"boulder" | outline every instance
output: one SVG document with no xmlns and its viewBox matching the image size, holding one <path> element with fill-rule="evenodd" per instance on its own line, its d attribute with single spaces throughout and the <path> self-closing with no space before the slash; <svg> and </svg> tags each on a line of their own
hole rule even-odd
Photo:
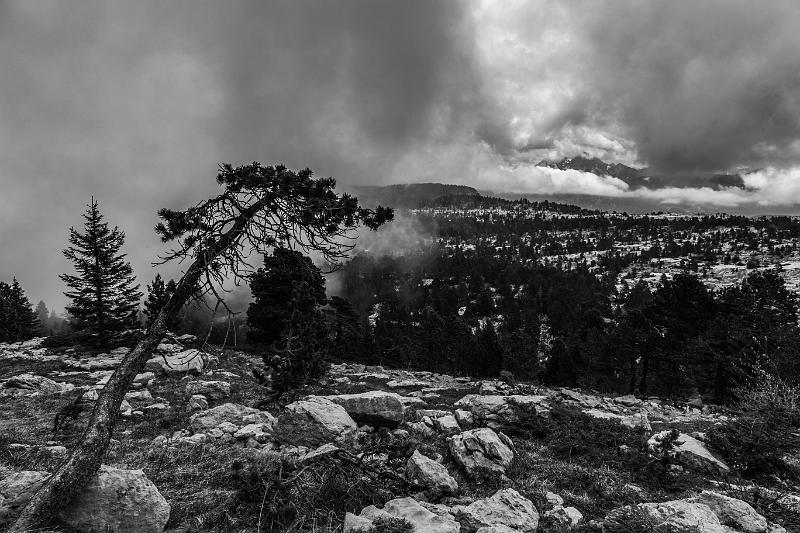
<svg viewBox="0 0 800 533">
<path fill-rule="evenodd" d="M 538 527 L 539 514 L 532 502 L 518 493 L 516 490 L 508 488 L 500 490 L 490 497 L 478 500 L 466 506 L 457 506 L 453 507 L 454 514 L 467 531 L 475 531 L 482 527 L 501 526 L 506 526 L 521 533 L 535 533 Z"/>
<path fill-rule="evenodd" d="M 416 449 L 407 462 L 406 467 L 407 477 L 418 484 L 427 488 L 432 497 L 436 497 L 447 494 L 455 494 L 458 490 L 458 485 L 456 481 L 449 473 L 445 466 L 423 455 Z"/>
<path fill-rule="evenodd" d="M 230 403 L 226 403 L 213 408 L 196 413 L 190 417 L 190 422 L 193 429 L 198 430 L 212 429 L 218 426 L 224 422 L 228 422 L 238 427 L 261 420 L 265 424 L 269 426 L 270 430 L 274 428 L 276 422 L 274 417 L 267 412 L 238 404 Z"/>
<path fill-rule="evenodd" d="M 46 377 L 29 373 L 25 373 L 10 378 L 3 383 L 0 387 L 4 393 L 12 395 L 22 395 L 27 396 L 39 394 L 58 394 L 71 391 L 75 388 L 73 384 L 65 383 L 60 383 Z"/>
<path fill-rule="evenodd" d="M 709 491 L 704 491 L 696 497 L 659 503 L 648 503 L 624 507 L 611 511 L 606 517 L 605 522 L 625 523 L 625 519 L 633 515 L 643 515 L 650 519 L 656 530 L 668 530 L 677 533 L 786 533 L 782 527 L 770 523 L 747 503 L 740 500 Z"/>
<path fill-rule="evenodd" d="M 122 470 L 102 465 L 94 479 L 76 495 L 70 504 L 59 511 L 58 518 L 67 525 L 78 531 L 95 531 L 129 533 L 162 533 L 169 517 L 170 506 L 152 482 L 139 470 Z M 20 472 L 0 481 L 0 524 L 7 523 L 16 515 L 48 476 L 46 472 Z M 3 514 L 13 505 L 13 515 Z"/>
<path fill-rule="evenodd" d="M 323 397 L 343 407 L 346 412 L 356 423 L 376 426 L 386 426 L 395 427 L 403 422 L 405 409 L 400 394 L 382 391 L 370 391 L 365 393 L 333 395 Z"/>
<path fill-rule="evenodd" d="M 351 418 L 343 407 L 323 397 L 311 396 L 303 400 L 294 402 L 286 406 L 286 410 L 279 416 L 276 435 L 290 444 L 316 447 L 326 443 L 350 436 L 357 431 L 357 423 Z"/>
<path fill-rule="evenodd" d="M 191 349 L 178 352 L 171 351 L 173 345 L 169 345 L 170 350 L 161 350 L 162 347 L 167 346 L 162 344 L 158 346 L 162 354 L 149 359 L 145 368 L 146 370 L 169 375 L 201 374 L 206 365 L 206 360 L 203 353 L 198 350 Z"/>
<path fill-rule="evenodd" d="M 543 515 L 553 522 L 562 526 L 573 527 L 577 526 L 583 520 L 583 515 L 574 507 L 567 507 L 557 506 L 547 512 Z"/>
<path fill-rule="evenodd" d="M 426 508 L 419 502 L 409 497 L 393 499 L 386 503 L 382 510 L 372 505 L 364 508 L 358 516 L 351 513 L 346 514 L 344 524 L 344 533 L 354 533 L 360 530 L 369 530 L 377 519 L 381 518 L 385 519 L 400 518 L 409 522 L 412 526 L 413 533 L 459 533 L 460 525 L 448 513 L 437 514 Z"/>
<path fill-rule="evenodd" d="M 5 529 L 5 526 L 9 526 L 18 515 L 42 483 L 49 477 L 49 473 L 37 471 L 22 471 L 10 475 L 0 480 L 0 529 Z"/>
<path fill-rule="evenodd" d="M 525 418 L 536 417 L 549 417 L 550 409 L 547 396 L 541 395 L 485 395 L 469 394 L 454 403 L 456 407 L 469 412 L 473 415 L 475 422 L 479 422 L 496 429 L 503 425 L 514 424 Z"/>
<path fill-rule="evenodd" d="M 451 435 L 459 432 L 461 429 L 456 419 L 453 415 L 448 414 L 444 416 L 434 419 L 434 425 L 438 431 L 447 435 Z"/>
<path fill-rule="evenodd" d="M 514 458 L 511 441 L 501 433 L 497 433 L 489 428 L 479 428 L 463 432 L 448 439 L 449 447 L 451 453 L 456 462 L 466 470 L 468 474 L 473 475 L 483 470 L 487 470 L 504 473 Z"/>
<path fill-rule="evenodd" d="M 627 415 L 613 413 L 599 409 L 595 408 L 585 410 L 582 412 L 594 418 L 603 419 L 617 420 L 623 425 L 632 428 L 641 428 L 648 432 L 652 430 L 652 428 L 646 411 Z"/>
<path fill-rule="evenodd" d="M 231 387 L 230 383 L 223 381 L 206 381 L 199 380 L 195 381 L 191 381 L 186 384 L 185 390 L 186 394 L 191 396 L 196 395 L 203 395 L 214 400 L 220 400 L 229 397 L 231 393 Z"/>
<path fill-rule="evenodd" d="M 727 473 L 731 470 L 723 461 L 713 455 L 703 443 L 687 434 L 681 433 L 678 437 L 673 448 L 669 453 L 681 465 L 691 469 L 708 472 L 713 474 L 718 473 Z M 648 441 L 648 448 L 651 454 L 656 455 L 660 452 L 659 446 L 661 442 L 669 436 L 671 432 L 669 429 L 655 434 Z"/>
<path fill-rule="evenodd" d="M 717 516 L 722 524 L 734 527 L 738 530 L 744 533 L 764 533 L 768 531 L 769 525 L 766 519 L 756 512 L 754 508 L 744 501 L 714 492 L 710 491 L 704 491 L 698 496 L 689 500 L 690 501 L 707 505 Z"/>
<path fill-rule="evenodd" d="M 207 398 L 203 395 L 197 394 L 191 396 L 188 402 L 188 408 L 193 411 L 198 411 L 208 409 L 208 403 Z"/>
</svg>

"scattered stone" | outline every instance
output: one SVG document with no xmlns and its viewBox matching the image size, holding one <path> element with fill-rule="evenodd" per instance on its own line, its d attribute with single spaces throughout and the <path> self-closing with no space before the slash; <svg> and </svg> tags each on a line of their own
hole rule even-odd
<svg viewBox="0 0 800 533">
<path fill-rule="evenodd" d="M 162 533 L 170 512 L 170 506 L 152 482 L 139 470 L 123 470 L 102 465 L 96 477 L 76 495 L 70 504 L 59 511 L 58 518 L 70 527 L 80 531 L 101 531 Z M 0 482 L 0 525 L 9 524 L 48 476 L 46 472 L 25 471 L 7 477 Z"/>
<path fill-rule="evenodd" d="M 122 403 L 121 401 L 119 412 L 120 410 L 120 415 L 124 417 L 128 417 L 132 416 L 132 412 L 133 410 L 131 405 L 127 400 L 123 399 Z"/>
<path fill-rule="evenodd" d="M 408 478 L 420 485 L 426 487 L 430 493 L 431 497 L 436 497 L 448 494 L 455 494 L 458 490 L 458 485 L 456 481 L 449 473 L 446 467 L 415 450 L 411 457 L 407 460 L 406 471 Z"/>
<path fill-rule="evenodd" d="M 311 396 L 303 400 L 294 402 L 286 406 L 286 410 L 279 416 L 276 434 L 281 439 L 291 444 L 310 446 L 316 446 L 348 437 L 357 430 L 357 425 L 343 407 L 323 397 Z"/>
<path fill-rule="evenodd" d="M 456 409 L 454 412 L 455 417 L 459 425 L 464 429 L 468 429 L 474 425 L 474 419 L 472 413 L 468 411 L 460 409 Z"/>
<path fill-rule="evenodd" d="M 208 402 L 205 396 L 201 394 L 196 394 L 191 396 L 188 402 L 188 408 L 193 411 L 198 411 L 208 409 Z"/>
<path fill-rule="evenodd" d="M 559 525 L 570 527 L 575 527 L 582 521 L 583 515 L 574 507 L 568 507 L 558 506 L 544 513 L 544 516 Z"/>
<path fill-rule="evenodd" d="M 437 418 L 433 421 L 435 426 L 438 431 L 447 435 L 451 435 L 459 432 L 461 429 L 456 419 L 453 415 L 448 415 Z"/>
<path fill-rule="evenodd" d="M 269 413 L 253 408 L 238 404 L 230 403 L 226 403 L 210 409 L 193 414 L 190 418 L 190 423 L 193 429 L 198 430 L 210 429 L 218 426 L 224 422 L 229 422 L 238 427 L 245 425 L 247 423 L 253 423 L 257 421 L 252 419 L 244 420 L 249 415 L 255 415 L 262 419 L 274 426 L 275 420 Z"/>
<path fill-rule="evenodd" d="M 214 400 L 220 400 L 229 397 L 231 393 L 231 387 L 230 383 L 223 381 L 202 381 L 201 380 L 188 382 L 185 388 L 186 395 L 203 395 Z"/>
<path fill-rule="evenodd" d="M 132 391 L 125 394 L 125 400 L 132 401 L 149 401 L 153 400 L 153 397 L 149 390 L 142 390 L 140 391 Z"/>
<path fill-rule="evenodd" d="M 0 392 L 10 395 L 14 395 L 29 396 L 41 394 L 59 394 L 71 391 L 76 387 L 72 384 L 68 383 L 60 383 L 45 377 L 29 373 L 25 373 L 10 378 L 0 385 Z"/>
<path fill-rule="evenodd" d="M 624 415 L 601 410 L 596 408 L 584 410 L 583 413 L 595 418 L 617 420 L 623 425 L 632 428 L 641 428 L 646 431 L 653 431 L 646 411 L 641 411 L 641 412 L 629 415 Z"/>
<path fill-rule="evenodd" d="M 682 465 L 688 468 L 713 473 L 727 473 L 731 470 L 723 461 L 713 455 L 702 442 L 688 435 L 681 433 L 678 437 L 672 450 L 669 451 L 670 455 Z M 660 452 L 660 443 L 670 435 L 671 430 L 666 430 L 655 434 L 648 441 L 648 448 L 651 454 L 656 455 Z"/>
<path fill-rule="evenodd" d="M 346 514 L 344 524 L 344 533 L 354 533 L 360 530 L 369 530 L 377 519 L 381 518 L 385 519 L 398 518 L 404 519 L 410 523 L 414 533 L 460 533 L 460 525 L 448 514 L 439 515 L 426 508 L 419 502 L 409 497 L 393 499 L 384 505 L 383 510 L 372 505 L 364 508 L 358 516 L 351 513 Z"/>
<path fill-rule="evenodd" d="M 696 497 L 659 503 L 648 503 L 614 509 L 606 517 L 605 522 L 619 522 L 635 514 L 643 514 L 653 521 L 654 531 L 696 532 L 703 533 L 785 533 L 785 529 L 775 524 L 770 523 L 746 502 L 709 491 L 704 491 Z"/>
<path fill-rule="evenodd" d="M 226 421 L 221 423 L 216 427 L 224 433 L 232 434 L 237 433 L 238 427 L 234 424 Z"/>
<path fill-rule="evenodd" d="M 511 440 L 501 433 L 497 433 L 489 428 L 478 428 L 461 433 L 448 439 L 449 447 L 451 453 L 456 462 L 464 468 L 471 476 L 482 470 L 487 470 L 502 473 L 509 467 L 514 457 Z"/>
<path fill-rule="evenodd" d="M 149 371 L 171 375 L 194 374 L 201 374 L 206 365 L 206 360 L 203 353 L 198 350 L 191 349 L 178 352 L 173 351 L 174 345 L 170 345 L 160 344 L 158 349 L 163 355 L 158 355 L 148 360 L 145 369 Z"/>
<path fill-rule="evenodd" d="M 403 422 L 405 409 L 400 394 L 382 391 L 370 391 L 365 393 L 324 396 L 323 397 L 343 407 L 353 420 L 360 424 L 367 424 L 375 426 L 387 426 L 394 427 Z"/>
<path fill-rule="evenodd" d="M 143 410 L 147 412 L 154 411 L 168 410 L 169 406 L 168 404 L 164 402 L 159 402 L 154 404 L 153 404 L 143 407 Z"/>
<path fill-rule="evenodd" d="M 553 507 L 559 507 L 564 505 L 564 501 L 561 496 L 550 491 L 546 491 L 545 498 L 549 504 Z"/>
<path fill-rule="evenodd" d="M 497 491 L 494 495 L 488 498 L 477 500 L 470 505 L 453 507 L 454 514 L 461 524 L 465 526 L 466 530 L 476 530 L 482 527 L 501 526 L 506 526 L 521 533 L 535 533 L 538 527 L 539 514 L 531 501 L 519 494 L 516 490 L 508 488 Z"/>
</svg>

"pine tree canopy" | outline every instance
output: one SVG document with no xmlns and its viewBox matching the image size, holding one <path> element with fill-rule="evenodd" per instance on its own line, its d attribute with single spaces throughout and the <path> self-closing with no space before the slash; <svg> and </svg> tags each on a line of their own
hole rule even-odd
<svg viewBox="0 0 800 533">
<path fill-rule="evenodd" d="M 110 340 L 115 334 L 133 326 L 141 294 L 132 269 L 121 250 L 125 235 L 118 227 L 110 228 L 99 210 L 97 203 L 93 197 L 83 216 L 85 221 L 83 234 L 71 227 L 69 240 L 70 246 L 62 252 L 73 263 L 76 275 L 63 274 L 59 277 L 66 283 L 69 289 L 65 294 L 71 301 L 71 305 L 65 307 L 71 318 L 71 326 L 77 332 L 94 336 L 101 343 Z"/>
<path fill-rule="evenodd" d="M 175 280 L 170 280 L 165 284 L 159 273 L 158 273 L 151 283 L 147 287 L 148 294 L 144 304 L 144 313 L 147 318 L 147 326 L 155 319 L 159 312 L 175 291 L 176 285 Z M 167 329 L 173 332 L 177 331 L 179 323 L 179 316 L 172 317 L 167 325 Z"/>
<path fill-rule="evenodd" d="M 39 324 L 36 314 L 18 281 L 14 278 L 11 285 L 0 281 L 0 342 L 17 342 L 29 339 L 35 336 L 39 328 Z"/>
</svg>

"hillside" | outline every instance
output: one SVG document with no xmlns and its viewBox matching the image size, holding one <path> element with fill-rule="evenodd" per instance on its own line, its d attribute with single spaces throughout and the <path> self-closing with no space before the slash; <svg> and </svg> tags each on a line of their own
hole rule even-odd
<svg viewBox="0 0 800 533">
<path fill-rule="evenodd" d="M 113 523 L 127 531 L 319 531 L 514 533 L 587 531 L 766 532 L 797 531 L 800 495 L 778 477 L 744 479 L 739 452 L 722 438 L 731 438 L 737 413 L 700 403 L 678 404 L 629 396 L 605 396 L 573 389 L 549 389 L 512 380 L 486 380 L 354 364 L 333 364 L 324 379 L 280 401 L 267 400 L 266 389 L 252 377 L 252 370 L 263 367 L 258 354 L 204 347 L 190 336 L 171 337 L 163 342 L 121 407 L 121 421 L 98 485 L 60 513 L 61 524 L 81 530 Z M 0 524 L 7 523 L 31 491 L 69 450 L 96 395 L 125 351 L 125 347 L 94 355 L 76 347 L 52 350 L 37 340 L 0 346 Z M 108 492 L 121 485 L 135 488 L 136 498 L 118 491 L 110 507 Z M 54 431 L 53 421 L 58 413 L 63 418 Z"/>
<path fill-rule="evenodd" d="M 384 186 L 351 186 L 352 190 L 363 204 L 370 206 L 378 204 L 398 208 L 417 208 L 428 204 L 440 198 L 464 196 L 479 197 L 479 192 L 475 189 L 465 185 L 434 183 L 412 183 L 408 184 L 396 184 Z"/>
</svg>

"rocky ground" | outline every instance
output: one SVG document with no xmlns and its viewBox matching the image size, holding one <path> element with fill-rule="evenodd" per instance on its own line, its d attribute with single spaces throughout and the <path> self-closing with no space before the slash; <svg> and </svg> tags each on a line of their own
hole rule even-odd
<svg viewBox="0 0 800 533">
<path fill-rule="evenodd" d="M 695 401 L 680 405 L 630 396 L 610 397 L 584 392 L 349 364 L 334 365 L 322 381 L 278 402 L 266 402 L 266 389 L 253 378 L 252 370 L 261 366 L 259 357 L 235 350 L 209 354 L 191 336 L 171 337 L 163 342 L 121 407 L 121 420 L 105 464 L 94 481 L 58 518 L 60 531 L 322 531 L 531 533 L 537 531 L 635 531 L 764 532 L 799 531 L 800 489 L 779 479 L 757 484 L 742 479 L 736 469 L 707 444 L 706 432 L 736 415 Z M 72 446 L 97 394 L 126 350 L 121 348 L 102 353 L 43 348 L 41 338 L 24 343 L 0 346 L 0 529 L 9 521 Z"/>
</svg>

